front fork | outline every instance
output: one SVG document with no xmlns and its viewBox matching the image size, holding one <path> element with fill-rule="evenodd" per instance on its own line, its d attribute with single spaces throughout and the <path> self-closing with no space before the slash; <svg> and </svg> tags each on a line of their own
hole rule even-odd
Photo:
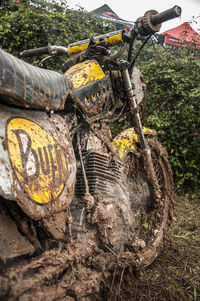
<svg viewBox="0 0 200 301">
<path fill-rule="evenodd" d="M 146 177 L 149 184 L 150 185 L 151 193 L 155 198 L 156 199 L 160 199 L 161 197 L 160 185 L 159 185 L 153 164 L 152 160 L 151 151 L 146 141 L 142 128 L 141 117 L 140 119 L 139 109 L 135 98 L 133 89 L 128 68 L 126 64 L 125 63 L 123 67 L 122 65 L 121 73 L 125 91 L 128 98 L 131 116 L 134 118 L 131 121 L 135 129 L 136 134 L 138 135 L 141 147 L 141 149 L 144 155 L 144 160 L 146 173 Z"/>
<path fill-rule="evenodd" d="M 136 134 L 138 135 L 141 145 L 142 150 L 147 148 L 147 146 L 144 134 L 142 129 L 142 125 L 139 113 L 139 109 L 135 98 L 131 81 L 129 71 L 128 73 L 128 68 L 125 66 L 123 66 L 121 71 L 124 88 L 128 98 L 131 116 L 133 117 L 133 120 L 131 120 L 132 125 L 135 127 Z"/>
</svg>

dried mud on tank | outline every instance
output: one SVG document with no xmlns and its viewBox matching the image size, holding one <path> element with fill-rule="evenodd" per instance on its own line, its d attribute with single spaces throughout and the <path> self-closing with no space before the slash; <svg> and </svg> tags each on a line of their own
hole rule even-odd
<svg viewBox="0 0 200 301">
<path fill-rule="evenodd" d="M 133 271 L 122 270 L 120 275 L 116 277 L 112 281 L 107 287 L 107 293 L 104 300 L 127 301 L 191 301 L 196 301 L 200 300 L 200 212 L 199 208 L 200 204 L 200 195 L 196 196 L 191 196 L 187 195 L 182 197 L 178 196 L 175 198 L 175 202 L 173 220 L 164 248 L 159 257 L 148 267 L 138 273 Z"/>
</svg>

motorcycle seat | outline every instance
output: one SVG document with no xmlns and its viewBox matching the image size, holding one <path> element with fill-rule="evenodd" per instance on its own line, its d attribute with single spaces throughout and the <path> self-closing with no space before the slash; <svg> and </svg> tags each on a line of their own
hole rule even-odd
<svg viewBox="0 0 200 301">
<path fill-rule="evenodd" d="M 60 110 L 64 109 L 66 99 L 72 87 L 72 80 L 57 72 L 40 68 L 25 62 L 8 53 L 1 49 L 0 50 L 0 102 L 31 109 L 43 110 L 45 111 L 56 110 Z"/>
</svg>

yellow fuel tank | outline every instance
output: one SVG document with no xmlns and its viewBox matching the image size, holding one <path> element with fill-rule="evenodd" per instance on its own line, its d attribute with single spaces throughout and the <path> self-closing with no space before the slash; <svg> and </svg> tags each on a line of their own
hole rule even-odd
<svg viewBox="0 0 200 301">
<path fill-rule="evenodd" d="M 68 70 L 66 71 L 64 75 L 72 80 L 73 86 L 76 89 L 81 87 L 92 83 L 105 77 L 105 74 L 101 67 L 96 60 L 89 60 L 77 64 L 73 66 Z"/>
<path fill-rule="evenodd" d="M 89 60 L 76 64 L 66 71 L 64 75 L 68 78 L 70 78 L 73 84 L 72 92 L 71 95 L 76 103 L 78 99 L 79 104 L 84 107 L 89 114 L 91 108 L 94 112 L 95 105 L 96 107 L 98 103 L 98 109 L 100 110 L 101 106 L 109 99 L 113 92 L 112 89 L 112 84 L 109 75 L 106 75 L 103 70 L 99 64 L 96 60 Z"/>
</svg>

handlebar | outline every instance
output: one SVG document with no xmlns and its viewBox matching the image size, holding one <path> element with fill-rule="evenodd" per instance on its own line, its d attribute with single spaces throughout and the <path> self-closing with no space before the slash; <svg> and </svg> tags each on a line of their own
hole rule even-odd
<svg viewBox="0 0 200 301">
<path fill-rule="evenodd" d="M 180 16 L 181 14 L 181 7 L 180 7 L 176 5 L 176 6 L 173 7 L 165 11 L 160 13 L 153 16 L 152 15 L 151 21 L 154 26 L 155 26 L 162 23 L 175 18 Z"/>
<path fill-rule="evenodd" d="M 46 47 L 37 48 L 33 49 L 25 50 L 20 53 L 21 56 L 25 57 L 38 56 L 43 54 L 47 54 L 49 53 L 49 49 L 47 45 Z"/>
<path fill-rule="evenodd" d="M 159 31 L 162 23 L 180 16 L 181 14 L 181 7 L 177 6 L 177 5 L 163 12 L 159 13 L 154 10 L 147 11 L 144 16 L 137 19 L 135 24 L 132 28 L 127 35 L 129 39 L 130 38 L 137 33 L 145 36 Z M 23 51 L 19 54 L 24 57 L 35 56 L 46 54 L 54 55 L 55 54 L 66 54 L 67 56 L 71 56 L 84 50 L 86 50 L 89 44 L 90 40 L 89 39 L 74 43 L 66 47 L 59 46 L 53 45 L 48 44 L 48 46 L 44 47 L 26 50 Z M 99 42 L 102 38 L 106 40 L 110 46 L 122 44 L 128 44 L 123 38 L 123 30 L 118 30 L 120 31 L 116 31 L 96 37 L 94 37 L 94 41 Z"/>
<path fill-rule="evenodd" d="M 66 47 L 48 44 L 48 46 L 46 47 L 37 48 L 33 49 L 25 50 L 20 53 L 21 56 L 26 57 L 45 54 L 51 54 L 49 55 L 60 54 L 64 54 L 68 56 L 71 56 L 82 51 L 87 49 L 90 42 L 90 39 L 86 39 L 81 41 L 75 42 L 71 44 Z M 110 46 L 122 44 L 123 43 L 122 30 L 117 30 L 119 31 L 116 31 L 101 35 L 102 36 L 97 36 L 93 38 L 97 43 L 102 39 L 109 43 L 111 45 Z"/>
<path fill-rule="evenodd" d="M 66 47 L 54 45 L 48 44 L 48 46 L 39 48 L 31 49 L 22 51 L 20 54 L 20 55 L 24 57 L 37 56 L 44 54 L 48 54 L 52 55 L 57 54 L 68 54 L 68 49 Z"/>
<path fill-rule="evenodd" d="M 159 13 L 158 12 L 154 10 L 150 10 L 145 13 L 144 16 L 137 19 L 137 28 L 140 34 L 143 35 L 147 35 L 152 34 L 159 31 L 161 27 L 162 23 L 180 16 L 181 14 L 181 7 L 176 5 L 176 6 L 173 7 L 163 12 Z"/>
</svg>

